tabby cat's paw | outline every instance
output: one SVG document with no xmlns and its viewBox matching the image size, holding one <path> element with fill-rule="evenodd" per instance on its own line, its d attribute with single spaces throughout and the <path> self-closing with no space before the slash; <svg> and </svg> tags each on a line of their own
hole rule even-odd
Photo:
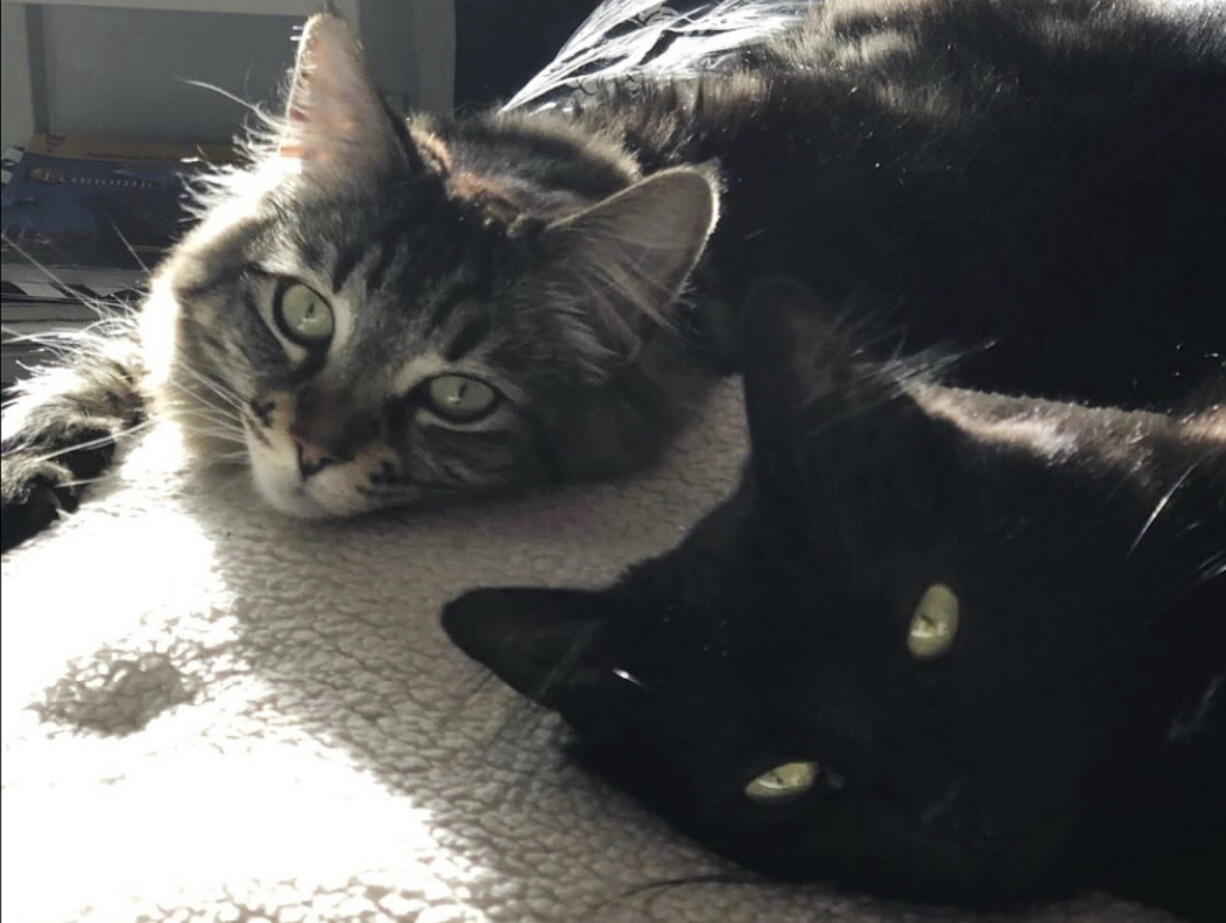
<svg viewBox="0 0 1226 923">
<path fill-rule="evenodd" d="M 89 447 L 61 452 L 57 455 L 24 447 L 5 451 L 0 479 L 0 552 L 6 551 L 41 531 L 57 519 L 61 511 L 75 512 L 85 486 L 83 482 L 97 476 L 105 470 L 113 457 L 115 445 L 105 439 L 109 434 L 104 431 L 78 433 L 78 443 Z"/>
</svg>

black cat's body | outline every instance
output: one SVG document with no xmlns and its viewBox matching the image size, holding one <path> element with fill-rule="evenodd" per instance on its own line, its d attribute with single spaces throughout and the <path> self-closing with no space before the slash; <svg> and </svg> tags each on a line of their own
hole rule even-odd
<svg viewBox="0 0 1226 923">
<path fill-rule="evenodd" d="M 936 343 L 993 348 L 958 364 L 955 380 L 986 390 L 1049 396 L 1131 407 L 1168 405 L 1226 366 L 1226 298 L 1219 271 L 1226 246 L 1226 17 L 1163 19 L 1139 5 L 1065 0 L 834 0 L 818 5 L 806 25 L 760 52 L 744 74 L 616 89 L 583 104 L 578 123 L 622 140 L 648 172 L 679 164 L 715 162 L 722 180 L 721 219 L 706 252 L 714 286 L 704 294 L 736 305 L 752 280 L 777 271 L 802 278 L 820 294 L 904 331 L 910 352 Z"/>
<path fill-rule="evenodd" d="M 561 713 L 575 729 L 574 756 L 708 846 L 774 878 L 827 880 L 892 896 L 990 907 L 1047 898 L 1089 887 L 1105 888 L 1208 921 L 1221 909 L 1219 879 L 1226 860 L 1226 413 L 1221 404 L 1189 417 L 1105 410 L 928 385 L 908 363 L 883 369 L 858 357 L 785 286 L 751 299 L 746 348 L 746 383 L 754 456 L 741 488 L 671 552 L 637 567 L 608 591 L 485 590 L 460 598 L 443 615 L 453 640 L 521 692 Z M 961 603 L 961 626 L 947 652 L 923 659 L 907 648 L 917 602 L 934 583 L 950 587 Z M 759 804 L 746 797 L 746 783 L 773 767 L 796 761 L 818 766 L 817 785 L 784 804 Z"/>
</svg>

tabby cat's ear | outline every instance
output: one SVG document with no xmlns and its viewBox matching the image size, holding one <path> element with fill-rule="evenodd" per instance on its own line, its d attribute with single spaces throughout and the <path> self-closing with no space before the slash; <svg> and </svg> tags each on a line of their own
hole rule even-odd
<svg viewBox="0 0 1226 923">
<path fill-rule="evenodd" d="M 518 692 L 543 705 L 554 706 L 588 669 L 584 658 L 614 609 L 604 595 L 590 591 L 520 588 L 472 590 L 449 603 L 442 612 L 442 624 L 451 641 L 472 658 L 481 663 Z"/>
<path fill-rule="evenodd" d="M 635 354 L 649 325 L 667 323 L 668 312 L 702 253 L 717 220 L 718 198 L 714 180 L 699 168 L 676 168 L 661 171 L 546 229 L 544 239 L 549 258 L 547 285 L 557 301 L 554 307 L 565 334 L 579 355 L 581 365 L 590 378 L 598 381 L 613 372 Z"/>
<path fill-rule="evenodd" d="M 403 127 L 391 115 L 369 75 L 360 44 L 345 20 L 327 12 L 310 17 L 303 29 L 291 83 L 283 126 L 277 141 L 277 154 L 300 162 L 304 173 L 367 175 L 402 169 L 422 168 L 421 160 Z"/>
</svg>

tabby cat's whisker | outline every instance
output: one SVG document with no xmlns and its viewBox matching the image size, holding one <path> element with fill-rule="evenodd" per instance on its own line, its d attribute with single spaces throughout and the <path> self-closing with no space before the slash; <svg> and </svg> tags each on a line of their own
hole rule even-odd
<svg viewBox="0 0 1226 923">
<path fill-rule="evenodd" d="M 246 437 L 241 417 L 225 409 L 208 407 L 195 403 L 190 404 L 171 403 L 166 406 L 185 430 L 193 431 L 203 426 L 228 434 L 238 441 L 245 441 Z"/>
<path fill-rule="evenodd" d="M 250 102 L 218 86 L 204 81 L 187 78 L 178 77 L 174 79 L 182 83 L 214 93 L 229 101 L 236 103 L 262 119 L 267 117 L 259 104 Z"/>
<path fill-rule="evenodd" d="M 106 475 L 100 475 L 96 477 L 73 480 L 61 482 L 59 486 L 66 487 L 83 487 L 92 485 L 100 482 L 105 479 Z"/>
<path fill-rule="evenodd" d="M 203 427 L 189 427 L 184 430 L 192 435 L 207 437 L 237 445 L 243 445 L 244 441 L 231 432 Z"/>
<path fill-rule="evenodd" d="M 227 408 L 221 408 L 195 403 L 172 402 L 167 404 L 168 409 L 172 409 L 179 418 L 189 417 L 206 419 L 232 427 L 236 432 L 242 432 L 242 417 Z"/>
<path fill-rule="evenodd" d="M 34 457 L 30 460 L 32 464 L 38 464 L 58 458 L 71 453 L 93 449 L 116 443 L 122 438 L 128 437 L 149 427 L 153 424 L 153 420 L 144 420 L 129 427 L 107 435 L 88 440 L 68 446 Z"/>
<path fill-rule="evenodd" d="M 205 388 L 208 392 L 215 395 L 236 409 L 241 410 L 245 407 L 246 402 L 237 394 L 220 382 L 194 368 L 189 364 L 185 362 L 179 365 L 179 369 Z M 179 389 L 190 395 L 191 392 L 186 390 L 180 384 Z"/>
<path fill-rule="evenodd" d="M 25 250 L 7 234 L 2 234 L 4 243 L 26 260 L 49 279 L 55 285 L 65 291 L 72 291 L 72 288 L 50 269 Z"/>
<path fill-rule="evenodd" d="M 146 275 L 150 274 L 150 270 L 148 266 L 132 246 L 129 241 L 120 228 L 113 219 L 108 216 L 108 221 L 111 227 L 124 246 L 137 264 Z"/>
</svg>

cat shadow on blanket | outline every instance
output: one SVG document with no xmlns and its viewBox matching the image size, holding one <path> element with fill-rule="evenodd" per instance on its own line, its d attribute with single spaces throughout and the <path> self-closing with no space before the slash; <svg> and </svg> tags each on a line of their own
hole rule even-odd
<svg viewBox="0 0 1226 923">
<path fill-rule="evenodd" d="M 946 388 L 931 381 L 929 359 L 868 363 L 805 288 L 782 280 L 760 287 L 746 313 L 746 393 L 754 456 L 735 495 L 693 528 L 677 550 L 636 566 L 607 591 L 504 589 L 474 591 L 447 606 L 442 620 L 453 641 L 519 692 L 562 715 L 575 731 L 569 750 L 579 764 L 628 792 L 696 840 L 750 868 L 784 880 L 823 880 L 897 897 L 994 908 L 1101 887 L 1207 921 L 1220 911 L 1220 875 L 1226 859 L 1226 405 L 1175 416 L 1092 408 Z"/>
</svg>

